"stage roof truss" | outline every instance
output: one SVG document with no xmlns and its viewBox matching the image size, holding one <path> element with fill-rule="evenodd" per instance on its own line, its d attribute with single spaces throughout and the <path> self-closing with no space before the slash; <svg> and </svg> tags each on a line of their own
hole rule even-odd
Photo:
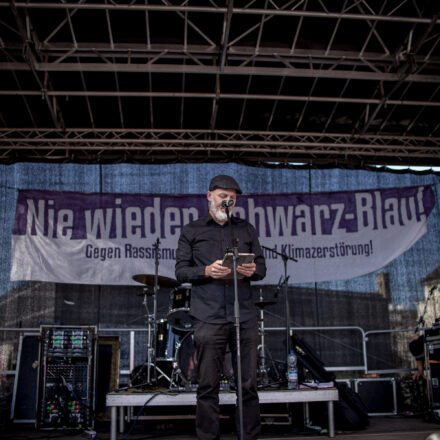
<svg viewBox="0 0 440 440">
<path fill-rule="evenodd" d="M 237 162 L 261 166 L 290 166 L 297 163 L 313 166 L 367 167 L 386 164 L 440 166 L 440 125 L 438 116 L 440 80 L 440 9 L 436 1 L 388 0 L 344 0 L 332 2 L 309 0 L 202 1 L 134 0 L 126 3 L 104 0 L 69 2 L 58 0 L 24 2 L 0 2 L 0 163 L 23 161 L 113 163 Z"/>
</svg>

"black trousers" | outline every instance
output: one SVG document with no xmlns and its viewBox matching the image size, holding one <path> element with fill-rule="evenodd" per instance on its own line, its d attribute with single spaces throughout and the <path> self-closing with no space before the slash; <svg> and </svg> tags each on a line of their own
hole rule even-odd
<svg viewBox="0 0 440 440">
<path fill-rule="evenodd" d="M 221 324 L 211 324 L 196 320 L 194 324 L 194 342 L 195 346 L 198 372 L 197 406 L 196 413 L 196 423 L 197 439 L 202 440 L 214 440 L 220 438 L 219 405 L 219 388 L 226 350 L 228 343 L 231 350 L 232 358 L 232 366 L 236 365 L 236 331 L 233 323 Z M 260 413 L 257 386 L 257 359 L 258 337 L 258 322 L 256 318 L 240 324 L 240 337 L 241 359 L 244 440 L 256 440 L 260 431 Z M 236 410 L 236 429 L 239 434 L 239 427 L 238 404 Z M 236 368 L 234 368 L 235 380 L 237 384 Z"/>
</svg>

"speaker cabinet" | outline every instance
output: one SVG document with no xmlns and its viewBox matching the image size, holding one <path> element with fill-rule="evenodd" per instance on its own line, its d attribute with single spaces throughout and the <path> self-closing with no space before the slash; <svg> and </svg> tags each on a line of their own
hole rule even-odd
<svg viewBox="0 0 440 440">
<path fill-rule="evenodd" d="M 396 383 L 394 378 L 362 378 L 354 380 L 354 387 L 359 396 L 367 408 L 369 416 L 382 415 L 397 415 L 397 402 Z"/>
<path fill-rule="evenodd" d="M 14 384 L 13 395 L 11 407 L 11 420 L 15 423 L 35 423 L 37 400 L 38 366 L 39 352 L 39 344 L 40 334 L 25 334 L 20 337 L 19 342 L 16 373 Z"/>
</svg>

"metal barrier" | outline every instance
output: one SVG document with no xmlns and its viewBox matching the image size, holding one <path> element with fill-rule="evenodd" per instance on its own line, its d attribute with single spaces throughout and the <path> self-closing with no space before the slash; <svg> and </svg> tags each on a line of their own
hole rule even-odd
<svg viewBox="0 0 440 440">
<path fill-rule="evenodd" d="M 325 368 L 329 371 L 362 371 L 365 373 L 375 373 L 386 374 L 399 373 L 413 371 L 413 368 L 397 369 L 369 370 L 368 365 L 368 355 L 367 344 L 369 336 L 375 334 L 388 334 L 397 333 L 414 332 L 414 329 L 378 330 L 374 330 L 364 331 L 361 327 L 355 326 L 327 326 L 321 327 L 317 326 L 315 327 L 290 327 L 291 332 L 302 332 L 341 331 L 355 331 L 360 333 L 362 342 L 361 346 L 358 350 L 362 352 L 363 365 L 349 366 L 329 366 Z M 110 333 L 129 334 L 129 369 L 120 369 L 120 375 L 129 375 L 135 366 L 135 348 L 136 334 L 139 333 L 145 334 L 146 329 L 144 327 L 136 328 L 107 328 L 103 327 L 98 329 L 98 334 L 104 335 Z M 41 328 L 0 328 L 0 332 L 31 333 L 39 332 Z M 266 327 L 264 332 L 286 332 L 286 327 Z M 15 375 L 17 370 L 0 370 L 0 375 Z"/>
<path fill-rule="evenodd" d="M 382 330 L 372 330 L 364 332 L 363 345 L 363 352 L 367 355 L 367 343 L 369 339 L 369 335 L 377 334 L 410 333 L 410 332 L 414 334 L 414 328 L 409 329 L 404 329 Z M 365 357 L 365 372 L 372 373 L 382 374 L 395 373 L 403 373 L 415 370 L 410 368 L 402 369 L 396 369 L 368 370 L 368 359 L 369 358 Z M 425 329 L 420 329 L 423 330 Z"/>
</svg>

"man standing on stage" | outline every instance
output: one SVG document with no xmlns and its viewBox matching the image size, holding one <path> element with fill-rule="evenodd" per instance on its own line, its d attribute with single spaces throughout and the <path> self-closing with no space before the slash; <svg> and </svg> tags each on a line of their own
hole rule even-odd
<svg viewBox="0 0 440 440">
<path fill-rule="evenodd" d="M 198 440 L 219 439 L 220 434 L 219 415 L 219 388 L 227 344 L 231 348 L 233 365 L 236 365 L 236 333 L 234 325 L 234 285 L 230 277 L 223 279 L 232 272 L 221 264 L 225 253 L 232 250 L 231 236 L 224 201 L 231 203 L 229 210 L 231 214 L 238 194 L 242 194 L 240 187 L 233 177 L 225 175 L 218 175 L 211 180 L 207 197 L 209 204 L 209 211 L 206 216 L 188 224 L 183 228 L 178 244 L 176 260 L 176 278 L 180 283 L 188 282 L 192 283 L 190 313 L 193 319 L 194 337 L 198 374 L 196 426 Z M 238 278 L 238 294 L 240 310 L 240 334 L 243 416 L 243 432 L 246 440 L 256 439 L 260 430 L 260 415 L 257 388 L 257 365 L 258 325 L 257 312 L 254 304 L 250 281 L 264 278 L 266 271 L 265 260 L 260 246 L 255 228 L 245 220 L 232 216 L 230 220 L 232 225 L 234 239 L 238 239 L 238 252 L 255 254 L 254 261 L 237 267 Z M 239 433 L 239 422 L 237 413 L 236 424 Z"/>
</svg>

